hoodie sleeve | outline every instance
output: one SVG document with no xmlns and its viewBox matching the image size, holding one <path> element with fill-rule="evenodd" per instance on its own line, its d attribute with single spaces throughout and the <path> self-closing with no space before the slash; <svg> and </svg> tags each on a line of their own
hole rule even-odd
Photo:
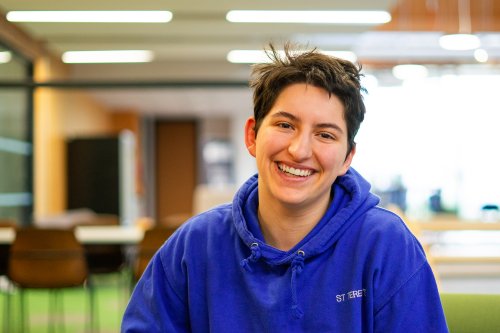
<svg viewBox="0 0 500 333">
<path fill-rule="evenodd" d="M 163 264 L 159 251 L 153 258 L 135 288 L 123 317 L 121 331 L 122 333 L 143 332 L 153 333 L 158 332 L 190 332 L 187 306 L 179 294 L 177 289 L 173 287 Z"/>
<path fill-rule="evenodd" d="M 420 269 L 387 301 L 375 315 L 375 333 L 382 333 L 400 332 L 411 333 L 426 332 L 429 333 L 444 333 L 448 331 L 439 295 L 433 274 L 431 269 L 427 262 L 424 262 Z"/>
</svg>

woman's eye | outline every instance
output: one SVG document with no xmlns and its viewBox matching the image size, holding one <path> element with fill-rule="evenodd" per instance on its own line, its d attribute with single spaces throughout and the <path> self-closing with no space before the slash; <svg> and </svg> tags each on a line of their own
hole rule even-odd
<svg viewBox="0 0 500 333">
<path fill-rule="evenodd" d="M 320 133 L 319 136 L 324 139 L 333 140 L 336 138 L 331 134 L 329 133 Z"/>
<path fill-rule="evenodd" d="M 285 129 L 289 129 L 292 128 L 291 124 L 287 123 L 278 123 L 278 126 Z"/>
</svg>

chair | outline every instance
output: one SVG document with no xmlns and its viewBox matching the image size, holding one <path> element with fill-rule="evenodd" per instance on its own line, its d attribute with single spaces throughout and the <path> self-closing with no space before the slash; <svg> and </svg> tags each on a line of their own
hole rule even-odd
<svg viewBox="0 0 500 333">
<path fill-rule="evenodd" d="M 91 276 L 97 274 L 116 273 L 121 271 L 125 266 L 126 261 L 122 246 L 118 244 L 85 244 L 84 247 L 88 265 L 89 273 Z M 119 220 L 117 216 L 101 214 L 88 221 L 84 221 L 80 223 L 75 223 L 75 226 L 83 225 L 87 226 L 110 225 L 119 225 Z"/>
<path fill-rule="evenodd" d="M 138 250 L 136 263 L 134 273 L 134 280 L 137 282 L 142 275 L 152 257 L 156 252 L 163 244 L 173 233 L 177 229 L 173 228 L 160 226 L 157 226 L 152 228 L 145 231 L 144 236 L 142 240 L 139 245 Z"/>
<path fill-rule="evenodd" d="M 68 229 L 47 229 L 30 227 L 17 229 L 16 237 L 10 248 L 8 267 L 8 277 L 19 291 L 21 316 L 20 315 L 21 332 L 26 332 L 26 309 L 25 289 L 49 289 L 49 313 L 51 317 L 57 314 L 63 314 L 63 307 L 57 308 L 62 299 L 58 297 L 61 290 L 76 287 L 85 287 L 88 276 L 87 265 L 83 248 L 76 238 L 73 231 Z M 90 291 L 88 308 L 90 320 L 86 320 L 93 331 L 93 295 Z M 55 328 L 54 318 L 49 318 L 48 324 L 49 332 Z M 11 301 L 9 296 L 9 310 Z"/>
<path fill-rule="evenodd" d="M 500 332 L 500 294 L 463 294 L 441 293 L 441 299 L 450 333 L 467 333 Z"/>
<path fill-rule="evenodd" d="M 102 286 L 110 286 L 117 290 L 118 296 L 118 301 L 125 305 L 127 301 L 130 293 L 131 270 L 126 255 L 124 246 L 120 244 L 107 244 L 94 243 L 83 245 L 89 274 L 89 283 L 93 291 L 97 291 Z M 120 224 L 118 216 L 110 214 L 96 214 L 90 219 L 84 219 L 80 221 L 75 221 L 74 226 L 111 226 Z M 96 295 L 94 307 L 94 315 L 93 317 L 95 322 L 99 322 L 99 302 Z"/>
<path fill-rule="evenodd" d="M 42 217 L 38 217 L 35 223 L 42 228 L 73 228 L 81 226 L 119 225 L 119 217 L 112 214 L 98 214 L 87 208 L 69 210 L 61 214 Z M 125 266 L 125 260 L 121 245 L 113 244 L 84 244 L 85 253 L 87 260 L 90 276 L 96 274 L 113 273 L 120 272 Z"/>
</svg>

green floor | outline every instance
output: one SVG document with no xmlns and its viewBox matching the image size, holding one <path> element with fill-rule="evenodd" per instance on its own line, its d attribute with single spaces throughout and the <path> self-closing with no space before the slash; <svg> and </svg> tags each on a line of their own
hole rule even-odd
<svg viewBox="0 0 500 333">
<path fill-rule="evenodd" d="M 27 327 L 23 332 L 20 319 L 20 293 L 14 289 L 9 289 L 11 304 L 9 318 L 4 318 L 8 315 L 5 310 L 7 297 L 6 291 L 3 287 L 0 293 L 0 332 L 19 333 L 65 332 L 69 333 L 78 332 L 89 332 L 89 295 L 88 290 L 81 288 L 66 290 L 60 293 L 58 305 L 63 308 L 62 315 L 56 315 L 49 313 L 49 302 L 54 299 L 47 290 L 29 290 L 25 292 L 25 306 L 27 310 Z M 96 332 L 105 333 L 114 333 L 120 331 L 120 324 L 122 315 L 129 297 L 129 291 L 127 283 L 123 276 L 111 276 L 95 278 L 95 299 L 94 303 Z M 7 319 L 9 328 L 5 329 L 5 320 Z M 50 320 L 56 325 L 52 325 L 53 331 L 49 325 Z"/>
</svg>

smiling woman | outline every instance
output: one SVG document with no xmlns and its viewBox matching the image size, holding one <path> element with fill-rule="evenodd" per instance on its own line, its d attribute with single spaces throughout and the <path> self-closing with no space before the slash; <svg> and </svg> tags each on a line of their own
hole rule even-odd
<svg viewBox="0 0 500 333">
<path fill-rule="evenodd" d="M 281 330 L 288 332 L 351 331 L 368 332 L 447 332 L 434 277 L 421 246 L 398 216 L 378 206 L 379 199 L 370 192 L 370 185 L 350 164 L 356 150 L 355 137 L 365 113 L 359 67 L 345 60 L 322 54 L 315 50 L 296 54 L 288 43 L 283 58 L 271 44 L 271 62 L 253 67 L 251 86 L 254 90 L 254 114 L 248 118 L 244 131 L 246 148 L 256 160 L 258 173 L 251 177 L 239 188 L 232 202 L 220 205 L 189 219 L 172 235 L 153 257 L 134 290 L 122 322 L 122 332 L 207 331 L 228 332 L 232 331 L 257 332 Z"/>
<path fill-rule="evenodd" d="M 283 204 L 306 208 L 310 211 L 316 211 L 320 216 L 324 214 L 330 201 L 331 184 L 349 168 L 354 153 L 354 149 L 349 152 L 349 148 L 346 122 L 344 120 L 344 107 L 337 96 L 328 94 L 324 89 L 301 83 L 284 88 L 258 129 L 254 118 L 250 118 L 246 128 L 246 144 L 250 152 L 256 159 L 261 185 L 259 189 L 260 207 L 265 212 L 264 206 L 279 201 Z M 262 215 L 261 224 L 265 230 L 266 220 Z"/>
</svg>

